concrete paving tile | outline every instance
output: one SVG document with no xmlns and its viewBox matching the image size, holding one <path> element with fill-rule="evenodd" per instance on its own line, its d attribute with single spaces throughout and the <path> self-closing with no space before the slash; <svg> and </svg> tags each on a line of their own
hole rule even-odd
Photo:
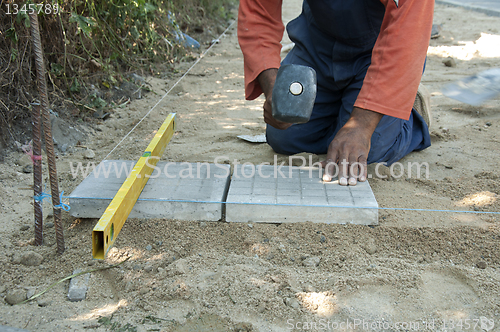
<svg viewBox="0 0 500 332">
<path fill-rule="evenodd" d="M 352 192 L 348 191 L 342 191 L 326 190 L 326 195 L 329 197 L 351 197 L 353 196 Z"/>
<path fill-rule="evenodd" d="M 277 204 L 297 204 L 298 199 L 296 198 L 298 197 L 290 196 L 278 196 L 277 199 Z"/>
<path fill-rule="evenodd" d="M 238 188 L 252 188 L 253 186 L 253 182 L 251 181 L 233 181 L 231 187 Z"/>
<path fill-rule="evenodd" d="M 324 181 L 318 182 L 307 182 L 301 181 L 301 189 L 304 190 L 318 190 L 324 192 L 326 188 L 323 182 Z"/>
<path fill-rule="evenodd" d="M 280 196 L 291 196 L 300 197 L 301 193 L 301 190 L 299 189 L 283 189 L 278 187 L 278 189 Z"/>
<path fill-rule="evenodd" d="M 228 191 L 230 165 L 219 165 L 211 164 L 209 169 L 204 164 L 201 168 L 195 163 L 186 163 L 158 162 L 157 166 L 161 171 L 160 176 L 149 179 L 133 209 L 128 217 L 135 218 L 167 218 L 183 220 L 199 220 L 216 221 L 222 219 L 222 204 Z M 69 200 L 71 208 L 70 213 L 73 217 L 90 218 L 100 218 L 126 178 L 125 171 L 118 178 L 115 171 L 115 179 L 110 176 L 106 177 L 101 173 L 96 177 L 92 174 L 85 179 L 69 196 Z M 109 163 L 124 164 L 128 167 L 133 167 L 135 161 L 105 161 L 105 166 Z M 167 167 L 168 175 L 163 171 Z M 100 190 L 103 186 L 107 190 Z M 199 172 L 200 178 L 197 177 Z"/>
<path fill-rule="evenodd" d="M 325 190 L 324 188 L 316 190 L 311 190 L 305 189 L 303 188 L 301 192 L 303 198 L 304 197 L 325 197 Z"/>
<path fill-rule="evenodd" d="M 327 198 L 330 205 L 337 206 L 354 206 L 354 201 L 353 197 L 349 196 L 345 196 L 335 197 L 328 196 Z"/>
<path fill-rule="evenodd" d="M 368 182 L 362 183 L 359 187 L 341 186 L 337 182 L 325 183 L 319 178 L 319 169 L 308 169 L 293 167 L 291 171 L 292 177 L 282 177 L 280 173 L 274 174 L 276 167 L 270 166 L 260 166 L 263 174 L 273 174 L 273 179 L 262 179 L 257 172 L 254 179 L 243 179 L 233 175 L 227 199 L 230 202 L 237 202 L 246 203 L 250 200 L 251 204 L 226 204 L 226 221 L 237 222 L 303 222 L 307 221 L 329 223 L 351 223 L 372 225 L 378 223 L 378 209 L 361 209 L 360 207 L 378 206 Z M 253 191 L 249 199 L 240 183 L 244 181 L 253 182 Z M 280 167 L 281 173 L 288 175 L 291 167 Z"/>
<path fill-rule="evenodd" d="M 327 198 L 323 195 L 324 196 L 303 196 L 300 202 L 301 204 L 306 205 L 329 205 L 328 202 Z"/>
<path fill-rule="evenodd" d="M 252 203 L 261 204 L 276 204 L 276 196 L 272 196 L 268 195 L 269 196 L 261 195 L 255 195 L 251 197 L 251 201 Z M 252 207 L 255 208 L 255 205 Z"/>
<path fill-rule="evenodd" d="M 233 195 L 227 199 L 226 202 L 231 203 L 251 203 L 251 198 L 253 198 L 249 195 Z"/>
<path fill-rule="evenodd" d="M 153 217 L 172 218 L 183 220 L 221 220 L 224 200 L 227 193 L 226 221 L 285 222 L 302 222 L 307 221 L 333 223 L 378 224 L 378 210 L 369 207 L 379 207 L 367 182 L 352 187 L 346 186 L 339 186 L 337 182 L 323 183 L 319 176 L 319 169 L 305 169 L 281 167 L 279 173 L 274 166 L 258 166 L 259 172 L 254 172 L 253 178 L 246 178 L 237 173 L 233 175 L 229 186 L 229 165 L 213 165 L 164 162 L 157 165 L 163 173 L 149 180 L 130 216 L 136 218 L 149 218 Z M 70 196 L 71 214 L 76 217 L 99 218 L 120 187 L 126 176 L 126 172 L 121 172 L 119 181 L 115 178 L 121 168 L 133 167 L 134 161 L 106 161 L 97 178 L 92 174 L 80 184 Z M 249 174 L 250 166 L 239 167 L 239 171 L 244 170 Z M 163 170 L 167 167 L 168 177 Z M 260 175 L 271 176 L 265 179 Z M 118 172 L 112 173 L 116 168 Z"/>
<path fill-rule="evenodd" d="M 352 197 L 357 198 L 374 198 L 374 194 L 372 192 L 364 191 L 351 191 L 351 193 Z"/>
<path fill-rule="evenodd" d="M 298 181 L 295 182 L 288 180 L 284 181 L 278 181 L 277 183 L 277 187 L 283 189 L 300 189 L 302 186 L 300 182 Z"/>
<path fill-rule="evenodd" d="M 266 187 L 262 187 L 254 186 L 254 187 L 252 191 L 252 195 L 256 195 L 255 196 L 259 195 L 270 196 L 274 196 L 276 193 L 276 189 L 274 188 Z"/>
<path fill-rule="evenodd" d="M 484 13 L 488 15 L 495 16 L 500 16 L 500 2 L 497 0 L 436 0 L 436 3 L 441 4 L 446 4 L 456 6 L 464 7 L 465 9 L 472 10 Z"/>
</svg>

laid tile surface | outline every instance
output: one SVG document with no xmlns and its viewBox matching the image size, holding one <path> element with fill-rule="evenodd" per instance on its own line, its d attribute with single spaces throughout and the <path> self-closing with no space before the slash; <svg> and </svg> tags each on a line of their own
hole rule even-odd
<svg viewBox="0 0 500 332">
<path fill-rule="evenodd" d="M 374 225 L 378 223 L 378 205 L 368 182 L 361 182 L 354 186 L 340 186 L 336 180 L 325 184 L 320 177 L 320 170 L 316 168 L 282 167 L 278 170 L 275 166 L 270 165 L 248 166 L 242 167 L 240 166 L 234 169 L 226 202 L 226 220 L 236 222 L 303 222 L 307 221 L 329 223 L 349 223 Z"/>
<path fill-rule="evenodd" d="M 227 186 L 229 181 L 230 165 L 220 165 L 210 164 L 209 170 L 206 165 L 194 163 L 177 163 L 159 162 L 143 190 L 129 217 L 134 218 L 167 218 L 183 220 L 199 220 L 216 221 L 222 219 L 222 203 L 227 193 Z M 84 218 L 100 218 L 103 213 L 127 177 L 126 169 L 129 173 L 135 164 L 134 161 L 109 160 L 102 163 L 72 192 L 69 198 L 71 208 L 70 212 L 72 216 Z"/>
<path fill-rule="evenodd" d="M 312 169 L 293 167 L 282 167 L 278 170 L 273 166 L 247 166 L 242 170 L 241 166 L 235 168 L 229 181 L 230 165 L 201 165 L 194 163 L 175 163 L 159 162 L 153 176 L 146 185 L 130 215 L 131 218 L 169 218 L 183 220 L 223 220 L 225 211 L 225 220 L 239 222 L 305 222 L 378 224 L 378 205 L 367 181 L 351 187 L 339 186 L 337 182 L 323 183 L 318 169 Z M 90 174 L 70 195 L 71 214 L 76 217 L 87 218 L 99 218 L 107 207 L 125 179 L 135 163 L 131 161 L 103 161 L 100 171 Z"/>
</svg>

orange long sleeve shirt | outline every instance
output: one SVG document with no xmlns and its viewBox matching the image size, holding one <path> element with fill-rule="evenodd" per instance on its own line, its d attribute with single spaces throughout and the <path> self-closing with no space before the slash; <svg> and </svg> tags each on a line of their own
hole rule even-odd
<svg viewBox="0 0 500 332">
<path fill-rule="evenodd" d="M 403 119 L 409 119 L 422 73 L 431 32 L 434 6 L 434 0 L 380 0 L 386 9 L 380 32 L 372 52 L 371 64 L 368 69 L 360 92 L 354 106 L 387 115 Z M 281 41 L 284 29 L 281 17 L 282 0 L 240 0 L 238 23 L 238 35 L 240 46 L 244 56 L 245 92 L 246 99 L 251 100 L 261 95 L 262 91 L 257 79 L 258 75 L 264 70 L 272 68 L 279 68 L 280 64 Z"/>
</svg>

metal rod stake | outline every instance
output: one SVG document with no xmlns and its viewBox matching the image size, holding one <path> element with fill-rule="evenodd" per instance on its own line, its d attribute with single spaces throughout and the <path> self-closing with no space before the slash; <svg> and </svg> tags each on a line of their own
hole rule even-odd
<svg viewBox="0 0 500 332">
<path fill-rule="evenodd" d="M 32 103 L 32 127 L 33 157 L 33 171 L 34 187 L 33 185 L 34 193 L 34 207 L 35 229 L 35 245 L 40 247 L 43 243 L 43 215 L 41 195 L 42 193 L 42 169 L 41 152 L 42 148 L 41 139 L 40 103 Z"/>
<path fill-rule="evenodd" d="M 63 228 L 61 217 L 61 212 L 59 192 L 54 147 L 51 128 L 48 98 L 47 94 L 46 73 L 43 57 L 43 52 L 41 42 L 37 13 L 35 12 L 29 14 L 31 26 L 31 33 L 33 41 L 33 46 L 34 50 L 39 92 L 41 101 L 41 112 L 43 124 L 46 152 L 47 152 L 52 199 L 52 203 L 54 207 L 54 224 L 56 233 L 57 253 L 61 254 L 65 251 Z"/>
</svg>

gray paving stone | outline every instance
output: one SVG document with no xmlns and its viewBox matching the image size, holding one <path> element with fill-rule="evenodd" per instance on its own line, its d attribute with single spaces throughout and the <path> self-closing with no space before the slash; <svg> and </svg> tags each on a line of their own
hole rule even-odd
<svg viewBox="0 0 500 332">
<path fill-rule="evenodd" d="M 235 222 L 302 222 L 306 221 L 328 223 L 348 223 L 372 225 L 378 224 L 378 205 L 368 182 L 359 183 L 355 186 L 340 186 L 337 181 L 324 184 L 319 175 L 319 169 L 282 166 L 279 173 L 273 165 L 262 165 L 253 177 L 248 179 L 241 176 L 241 166 L 232 176 L 227 198 L 226 211 L 226 221 Z M 262 175 L 271 177 L 263 179 Z M 251 174 L 247 169 L 245 174 Z"/>
<path fill-rule="evenodd" d="M 70 279 L 68 294 L 68 299 L 73 302 L 85 300 L 86 296 L 86 292 L 87 293 L 90 275 L 91 274 L 87 273 Z M 72 273 L 75 274 L 82 272 L 82 269 L 77 269 Z"/>
<path fill-rule="evenodd" d="M 156 168 L 145 187 L 129 216 L 131 218 L 166 218 L 184 220 L 194 220 L 217 221 L 222 219 L 222 203 L 226 195 L 229 182 L 230 165 L 211 164 L 208 173 L 206 164 L 157 162 Z M 126 178 L 126 171 L 119 172 L 122 167 L 130 171 L 136 163 L 132 161 L 110 160 L 102 163 L 99 174 L 92 173 L 73 191 L 69 197 L 71 216 L 85 218 L 100 218 Z M 102 170 L 109 171 L 106 175 Z"/>
<path fill-rule="evenodd" d="M 446 4 L 456 6 L 464 7 L 465 9 L 472 10 L 484 13 L 488 15 L 495 16 L 500 16 L 500 1 L 496 0 L 436 0 L 436 3 L 441 4 Z"/>
</svg>

